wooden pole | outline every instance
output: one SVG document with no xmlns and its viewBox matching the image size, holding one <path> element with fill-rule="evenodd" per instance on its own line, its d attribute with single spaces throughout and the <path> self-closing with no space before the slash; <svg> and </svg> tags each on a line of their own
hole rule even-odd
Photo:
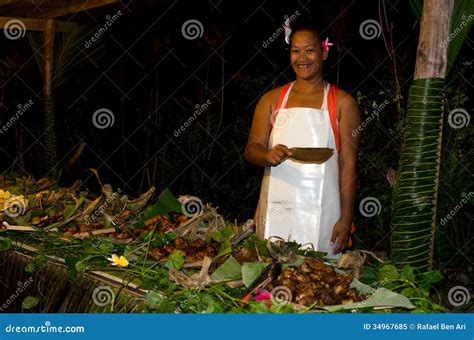
<svg viewBox="0 0 474 340">
<path fill-rule="evenodd" d="M 417 53 L 414 79 L 437 78 L 444 78 L 446 73 L 448 48 L 442 43 L 448 41 L 448 37 L 450 33 L 454 0 L 424 0 L 423 10 L 420 28 L 420 34 Z"/>
<path fill-rule="evenodd" d="M 54 43 L 55 35 L 55 31 L 56 21 L 53 19 L 47 19 L 45 23 L 44 36 L 43 56 L 44 60 L 43 67 L 43 74 L 44 76 L 43 83 L 44 97 L 52 97 L 52 86 L 53 64 Z"/>
</svg>

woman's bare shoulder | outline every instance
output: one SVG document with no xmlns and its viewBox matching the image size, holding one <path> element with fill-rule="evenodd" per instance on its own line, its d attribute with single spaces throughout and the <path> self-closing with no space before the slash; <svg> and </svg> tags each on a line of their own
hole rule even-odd
<svg viewBox="0 0 474 340">
<path fill-rule="evenodd" d="M 279 86 L 268 91 L 261 96 L 260 101 L 262 103 L 266 105 L 269 105 L 273 110 L 276 106 L 282 90 L 284 86 Z"/>
<path fill-rule="evenodd" d="M 359 111 L 358 104 L 355 98 L 349 93 L 343 90 L 338 88 L 336 93 L 337 109 L 337 117 L 340 121 L 341 115 L 348 113 L 346 114 L 353 114 L 354 111 Z"/>
</svg>

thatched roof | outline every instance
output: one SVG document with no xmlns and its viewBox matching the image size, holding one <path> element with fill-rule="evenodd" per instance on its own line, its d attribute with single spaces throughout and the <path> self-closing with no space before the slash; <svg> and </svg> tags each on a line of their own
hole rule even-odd
<svg viewBox="0 0 474 340">
<path fill-rule="evenodd" d="M 57 18 L 77 13 L 82 11 L 120 2 L 119 0 L 27 0 L 4 0 L 0 2 L 0 16 L 6 17 L 29 18 L 44 19 L 53 18 Z"/>
</svg>

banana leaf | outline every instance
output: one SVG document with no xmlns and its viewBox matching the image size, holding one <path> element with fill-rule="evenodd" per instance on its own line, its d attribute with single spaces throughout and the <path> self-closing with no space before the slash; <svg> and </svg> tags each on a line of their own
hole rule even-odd
<svg viewBox="0 0 474 340">
<path fill-rule="evenodd" d="M 399 266 L 410 265 L 420 271 L 431 270 L 434 239 L 437 201 L 437 191 L 439 179 L 443 104 L 444 79 L 437 78 L 415 80 L 410 89 L 406 122 L 400 156 L 399 169 L 397 173 L 392 201 L 391 246 L 391 257 Z"/>
<path fill-rule="evenodd" d="M 361 302 L 321 307 L 330 312 L 334 312 L 344 310 L 355 310 L 363 308 L 399 308 L 414 309 L 415 307 L 408 298 L 400 294 L 394 292 L 382 287 L 375 289 L 358 281 L 359 280 L 354 279 L 350 286 L 360 292 L 369 295 L 367 299 Z"/>
</svg>

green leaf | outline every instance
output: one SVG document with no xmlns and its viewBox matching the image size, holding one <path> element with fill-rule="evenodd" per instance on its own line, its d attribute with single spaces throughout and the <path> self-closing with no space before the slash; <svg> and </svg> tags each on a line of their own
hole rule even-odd
<svg viewBox="0 0 474 340">
<path fill-rule="evenodd" d="M 244 263 L 242 267 L 242 280 L 245 286 L 248 287 L 254 282 L 256 278 L 260 275 L 264 268 L 268 266 L 268 263 L 254 262 L 252 263 Z"/>
<path fill-rule="evenodd" d="M 213 232 L 209 234 L 206 238 L 206 242 L 210 242 L 213 240 L 217 242 L 220 242 L 229 241 L 234 234 L 234 232 L 232 226 L 227 226 L 222 229 L 223 230 Z"/>
<path fill-rule="evenodd" d="M 102 239 L 104 240 L 100 240 L 99 249 L 102 251 L 106 253 L 112 253 L 116 250 L 116 246 L 111 240 L 107 239 Z"/>
<path fill-rule="evenodd" d="M 211 276 L 211 279 L 216 281 L 223 280 L 235 280 L 240 278 L 242 274 L 242 268 L 238 261 L 231 255 L 222 265 L 215 270 Z"/>
<path fill-rule="evenodd" d="M 22 304 L 22 308 L 25 309 L 30 309 L 34 307 L 39 303 L 39 299 L 35 297 L 31 296 L 27 296 L 23 301 Z"/>
<path fill-rule="evenodd" d="M 73 215 L 76 209 L 76 205 L 66 205 L 64 209 L 63 215 L 65 219 L 67 219 Z"/>
<path fill-rule="evenodd" d="M 232 253 L 232 247 L 229 242 L 230 241 L 224 241 L 221 245 L 218 251 L 217 257 L 219 257 Z"/>
<path fill-rule="evenodd" d="M 24 270 L 26 271 L 24 272 L 31 273 L 35 270 L 35 266 L 34 262 L 31 262 L 26 265 Z"/>
<path fill-rule="evenodd" d="M 380 268 L 379 273 L 377 277 L 377 281 L 389 281 L 394 280 L 399 278 L 400 276 L 397 269 L 394 265 L 387 264 Z"/>
<path fill-rule="evenodd" d="M 85 272 L 87 269 L 87 264 L 84 260 L 80 260 L 75 263 L 75 268 L 77 272 Z"/>
<path fill-rule="evenodd" d="M 151 308 L 155 308 L 159 306 L 162 302 L 164 299 L 163 295 L 161 293 L 151 290 L 146 294 L 145 299 L 146 304 Z"/>
<path fill-rule="evenodd" d="M 432 284 L 441 281 L 443 277 L 441 273 L 437 270 L 434 270 L 419 274 L 417 278 L 420 282 L 420 289 L 428 290 L 430 289 Z"/>
<path fill-rule="evenodd" d="M 66 257 L 65 259 L 65 263 L 68 268 L 68 276 L 71 280 L 75 280 L 77 277 L 78 272 L 76 269 L 76 264 L 79 260 L 79 258 L 71 257 Z"/>
<path fill-rule="evenodd" d="M 175 250 L 173 253 L 168 256 L 168 259 L 165 265 L 166 268 L 180 270 L 182 267 L 184 263 L 184 259 L 183 252 L 180 250 Z"/>
<path fill-rule="evenodd" d="M 361 277 L 360 275 L 359 279 L 362 283 L 370 285 L 371 284 L 376 282 L 377 280 L 378 273 L 377 270 L 371 267 L 365 267 L 363 271 Z"/>
<path fill-rule="evenodd" d="M 147 208 L 144 215 L 144 219 L 148 219 L 155 216 L 159 215 L 168 216 L 172 212 L 176 212 L 181 213 L 181 204 L 168 188 L 162 191 L 162 192 L 154 203 Z"/>
<path fill-rule="evenodd" d="M 414 281 L 415 279 L 414 268 L 408 265 L 407 265 L 403 267 L 400 273 L 403 278 L 405 278 L 410 281 Z"/>
<path fill-rule="evenodd" d="M 8 250 L 12 248 L 12 240 L 9 238 L 0 238 L 0 252 L 8 251 Z"/>
</svg>

